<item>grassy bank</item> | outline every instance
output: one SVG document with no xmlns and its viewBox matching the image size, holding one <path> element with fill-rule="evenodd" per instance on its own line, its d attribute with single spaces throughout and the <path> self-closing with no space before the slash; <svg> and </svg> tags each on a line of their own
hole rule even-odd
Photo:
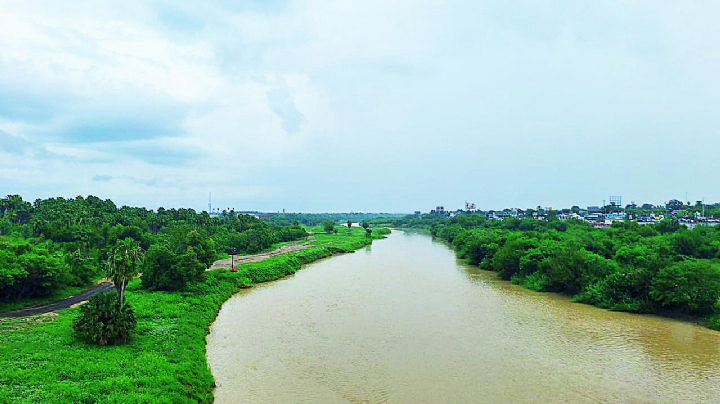
<svg viewBox="0 0 720 404">
<path fill-rule="evenodd" d="M 239 289 L 260 282 L 271 281 L 295 272 L 303 265 L 338 253 L 356 250 L 370 243 L 363 231 L 353 229 L 352 233 L 340 230 L 337 234 L 318 234 L 313 247 L 238 267 L 236 274 L 223 269 L 208 272 L 204 281 L 193 285 L 181 292 L 151 292 L 141 289 L 139 280 L 132 281 L 126 297 L 135 309 L 138 326 L 126 345 L 101 347 L 87 344 L 76 337 L 71 328 L 72 321 L 80 311 L 76 308 L 24 319 L 0 319 L 0 403 L 155 403 L 212 402 L 214 380 L 207 366 L 205 355 L 206 335 L 222 304 Z"/>
</svg>

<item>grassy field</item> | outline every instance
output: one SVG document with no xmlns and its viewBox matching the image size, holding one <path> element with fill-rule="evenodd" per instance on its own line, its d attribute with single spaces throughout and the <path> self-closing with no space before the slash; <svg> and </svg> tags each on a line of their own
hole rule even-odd
<svg viewBox="0 0 720 404">
<path fill-rule="evenodd" d="M 354 251 L 370 243 L 363 229 L 339 229 L 337 234 L 316 233 L 313 247 L 240 266 L 237 273 L 221 270 L 207 272 L 204 280 L 180 292 L 151 292 L 141 289 L 138 278 L 129 285 L 127 300 L 135 310 L 138 326 L 125 345 L 104 347 L 88 344 L 76 337 L 71 328 L 72 321 L 80 311 L 76 308 L 22 319 L 0 319 L 0 403 L 212 403 L 214 380 L 207 366 L 205 355 L 206 335 L 223 302 L 243 287 L 249 287 L 254 283 L 274 280 L 295 272 L 303 265 L 338 253 Z"/>
</svg>

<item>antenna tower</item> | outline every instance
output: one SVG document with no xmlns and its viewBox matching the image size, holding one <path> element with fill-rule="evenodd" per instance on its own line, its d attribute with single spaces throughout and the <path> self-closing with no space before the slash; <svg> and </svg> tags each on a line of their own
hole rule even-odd
<svg viewBox="0 0 720 404">
<path fill-rule="evenodd" d="M 212 213 L 211 200 L 211 191 L 209 194 L 208 212 L 208 214 Z"/>
</svg>

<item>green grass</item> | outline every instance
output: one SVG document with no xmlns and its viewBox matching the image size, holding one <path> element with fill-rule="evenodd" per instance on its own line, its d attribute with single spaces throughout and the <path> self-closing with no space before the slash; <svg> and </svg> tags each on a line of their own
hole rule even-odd
<svg viewBox="0 0 720 404">
<path fill-rule="evenodd" d="M 365 245 L 368 241 L 365 229 L 360 227 L 352 227 L 349 229 L 346 225 L 341 226 L 337 225 L 334 227 L 338 230 L 337 234 L 333 233 L 328 233 L 323 230 L 322 226 L 308 227 L 307 232 L 316 239 L 308 244 L 313 245 L 321 245 L 329 243 L 333 243 L 333 247 L 338 248 L 343 251 L 351 251 L 360 248 L 356 245 Z M 386 237 L 391 231 L 385 228 L 373 228 L 372 239 L 381 239 Z"/>
<path fill-rule="evenodd" d="M 249 287 L 254 283 L 274 280 L 295 272 L 303 265 L 339 252 L 352 251 L 370 243 L 364 234 L 354 231 L 349 234 L 323 235 L 317 239 L 329 245 L 320 245 L 240 266 L 236 274 L 222 269 L 208 272 L 204 281 L 195 284 L 180 292 L 151 292 L 141 289 L 138 278 L 128 286 L 127 300 L 135 310 L 138 326 L 125 345 L 103 347 L 89 344 L 77 338 L 70 325 L 79 312 L 77 308 L 58 311 L 54 314 L 37 316 L 25 319 L 0 319 L 0 403 L 178 403 L 191 402 L 208 403 L 213 401 L 213 378 L 207 366 L 205 355 L 205 337 L 223 302 L 243 287 Z"/>
</svg>

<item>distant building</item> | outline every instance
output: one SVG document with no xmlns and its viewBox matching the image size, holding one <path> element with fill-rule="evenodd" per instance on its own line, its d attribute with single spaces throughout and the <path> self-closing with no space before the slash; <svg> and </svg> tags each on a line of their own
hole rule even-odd
<svg viewBox="0 0 720 404">
<path fill-rule="evenodd" d="M 588 214 L 597 214 L 602 213 L 602 209 L 600 207 L 596 206 L 588 206 L 587 209 Z"/>
</svg>

